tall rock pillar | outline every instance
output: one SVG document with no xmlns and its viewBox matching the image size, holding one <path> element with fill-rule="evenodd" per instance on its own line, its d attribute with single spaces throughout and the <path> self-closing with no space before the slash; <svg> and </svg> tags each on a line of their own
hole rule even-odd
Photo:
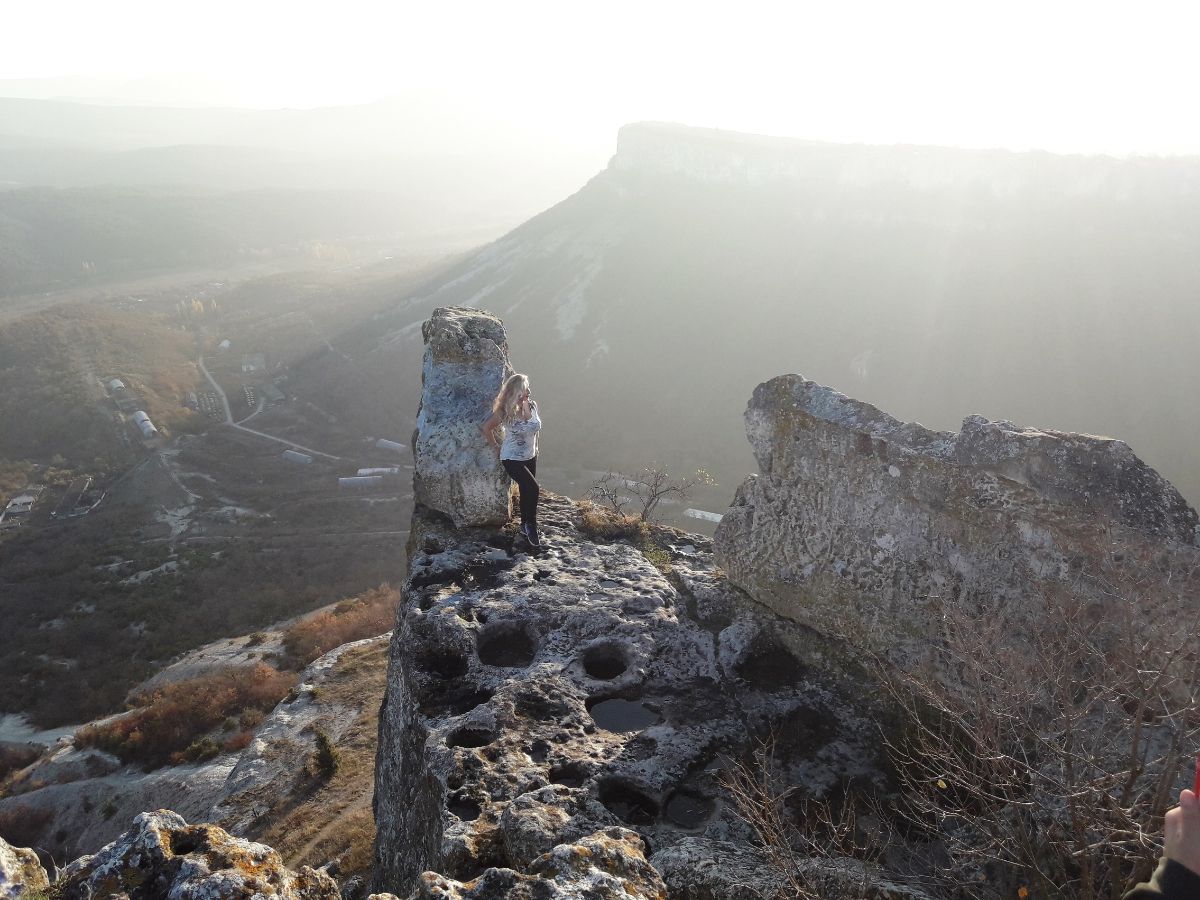
<svg viewBox="0 0 1200 900">
<path fill-rule="evenodd" d="M 489 414 L 492 401 L 506 377 L 512 372 L 507 353 L 506 333 L 500 319 L 486 312 L 463 307 L 437 308 L 421 328 L 425 344 L 422 377 L 423 385 L 414 451 L 414 501 L 449 516 L 457 527 L 502 523 L 510 516 L 509 480 L 482 436 L 479 427 Z"/>
</svg>

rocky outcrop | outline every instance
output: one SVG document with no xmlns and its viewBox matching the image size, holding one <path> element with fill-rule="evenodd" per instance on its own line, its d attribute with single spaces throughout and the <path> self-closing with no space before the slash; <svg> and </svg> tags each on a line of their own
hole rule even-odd
<svg viewBox="0 0 1200 900">
<path fill-rule="evenodd" d="M 503 327 L 498 318 L 479 310 L 452 307 L 436 309 L 422 329 L 425 345 L 422 373 L 422 391 L 414 450 L 414 501 L 446 515 L 458 526 L 505 522 L 509 515 L 509 480 L 479 430 L 505 377 L 512 373 L 507 356 L 507 343 Z"/>
<path fill-rule="evenodd" d="M 131 829 L 95 855 L 84 857 L 71 864 L 55 884 L 55 895 L 67 900 L 124 896 L 156 897 L 285 898 L 292 900 L 340 900 L 337 885 L 326 873 L 304 866 L 297 873 L 285 868 L 277 852 L 263 845 L 237 839 L 212 825 L 188 825 L 182 817 L 168 810 L 138 814 Z"/>
<path fill-rule="evenodd" d="M 269 820 L 288 804 L 288 799 L 304 795 L 309 762 L 315 751 L 315 732 L 321 729 L 336 745 L 359 716 L 360 710 L 354 706 L 329 701 L 327 686 L 344 656 L 382 645 L 390 639 L 390 633 L 341 645 L 320 657 L 306 668 L 295 691 L 277 706 L 256 730 L 253 741 L 238 757 L 222 788 L 221 796 L 206 817 L 237 835 L 256 834 L 256 826 Z"/>
<path fill-rule="evenodd" d="M 47 874 L 33 849 L 12 847 L 0 837 L 0 900 L 15 900 L 25 895 L 45 890 L 49 884 Z"/>
<path fill-rule="evenodd" d="M 545 550 L 532 556 L 511 523 L 499 528 L 466 526 L 467 516 L 426 500 L 414 512 L 407 555 L 409 569 L 390 650 L 387 690 L 380 714 L 374 802 L 376 890 L 427 898 L 666 897 L 668 889 L 642 852 L 661 854 L 691 837 L 748 846 L 752 833 L 737 811 L 724 777 L 772 741 L 772 778 L 797 788 L 790 801 L 887 788 L 875 695 L 853 670 L 830 665 L 841 647 L 759 608 L 731 586 L 713 564 L 711 541 L 665 529 L 631 529 L 626 539 L 593 539 L 595 515 L 544 491 L 538 514 Z M 487 314 L 442 309 L 425 327 L 428 350 L 422 417 L 434 422 L 463 420 L 468 407 L 456 394 L 465 378 L 474 390 L 482 366 L 498 367 L 504 332 L 489 331 L 488 340 L 469 339 L 474 315 L 491 328 Z M 463 451 L 464 481 L 482 478 L 493 462 Z M 452 358 L 452 367 L 431 376 L 431 360 Z"/>
<path fill-rule="evenodd" d="M 1018 635 L 1035 626 L 1045 597 L 1068 590 L 1094 607 L 1099 620 L 1110 603 L 1199 603 L 1197 517 L 1179 493 L 1120 440 L 1036 430 L 970 416 L 958 433 L 935 432 L 893 419 L 875 408 L 792 374 L 759 385 L 746 412 L 746 429 L 761 471 L 741 486 L 715 537 L 717 557 L 732 583 L 783 616 L 910 668 L 929 658 L 937 646 L 942 611 L 949 606 L 999 622 Z"/>
<path fill-rule="evenodd" d="M 390 634 L 342 645 L 317 659 L 305 669 L 295 690 L 256 727 L 251 743 L 238 753 L 224 753 L 207 762 L 166 767 L 147 772 L 135 765 L 124 765 L 114 756 L 92 749 L 75 747 L 67 738 L 5 786 L 7 795 L 0 799 L 0 816 L 41 821 L 39 844 L 61 860 L 92 852 L 117 838 L 135 815 L 146 810 L 168 807 L 188 820 L 213 822 L 238 836 L 256 836 L 274 820 L 281 817 L 313 788 L 306 770 L 315 748 L 315 729 L 323 731 L 339 743 L 366 705 L 376 709 L 380 697 L 369 692 L 352 702 L 337 701 L 334 689 L 347 678 L 360 688 L 356 675 L 343 672 L 343 660 L 374 647 L 386 646 Z M 364 777 L 363 793 L 370 795 L 370 776 Z"/>
</svg>

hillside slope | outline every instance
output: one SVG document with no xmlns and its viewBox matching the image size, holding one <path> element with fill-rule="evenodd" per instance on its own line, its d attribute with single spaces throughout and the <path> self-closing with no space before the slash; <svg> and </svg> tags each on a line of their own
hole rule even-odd
<svg viewBox="0 0 1200 900">
<path fill-rule="evenodd" d="M 1200 496 L 1200 477 L 1189 450 L 1200 440 L 1200 417 L 1179 414 L 1200 374 L 1193 338 L 1200 326 L 1195 290 L 1200 281 L 1200 163 L 1190 159 L 1115 159 L 931 148 L 843 146 L 765 139 L 670 126 L 638 125 L 624 128 L 613 163 L 574 195 L 520 227 L 397 305 L 381 347 L 411 350 L 420 337 L 412 324 L 440 305 L 482 305 L 500 315 L 517 340 L 510 350 L 516 367 L 530 373 L 547 417 L 545 452 L 592 468 L 641 465 L 653 458 L 675 467 L 707 466 L 729 485 L 754 466 L 738 436 L 745 398 L 756 384 L 781 372 L 797 372 L 936 428 L 954 428 L 969 413 L 1124 438 L 1191 497 Z"/>
</svg>

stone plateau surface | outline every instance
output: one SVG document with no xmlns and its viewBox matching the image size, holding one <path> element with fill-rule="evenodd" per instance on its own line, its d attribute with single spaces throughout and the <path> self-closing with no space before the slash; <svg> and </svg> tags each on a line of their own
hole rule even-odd
<svg viewBox="0 0 1200 900">
<path fill-rule="evenodd" d="M 422 393 L 414 451 L 414 494 L 416 502 L 448 515 L 458 526 L 505 522 L 509 515 L 509 480 L 479 430 L 502 383 L 512 371 L 508 361 L 506 336 L 500 320 L 479 310 L 452 308 L 437 308 L 422 329 L 425 344 L 422 374 Z"/>
<path fill-rule="evenodd" d="M 774 732 L 779 779 L 817 797 L 855 784 L 882 786 L 879 734 L 862 685 L 826 666 L 823 645 L 802 629 L 761 615 L 713 569 L 710 544 L 702 538 L 660 529 L 654 556 L 669 577 L 629 543 L 596 543 L 584 534 L 580 510 L 570 500 L 545 494 L 539 516 L 547 549 L 537 557 L 521 551 L 514 529 L 454 529 L 444 518 L 419 508 L 413 517 L 409 574 L 391 650 L 388 687 L 381 715 L 376 777 L 376 887 L 403 896 L 417 889 L 421 897 L 664 897 L 655 859 L 688 836 L 746 843 L 748 831 L 733 811 L 720 774 Z M 646 845 L 650 867 L 630 848 L 625 866 L 601 865 L 614 841 Z M 671 897 L 711 896 L 668 884 Z M 591 877 L 591 893 L 578 885 Z"/>
<path fill-rule="evenodd" d="M 761 472 L 745 481 L 714 536 L 717 558 L 731 582 L 779 614 L 887 658 L 906 669 L 930 661 L 938 644 L 941 618 L 949 607 L 994 621 L 1017 637 L 1034 629 L 1047 598 L 1068 592 L 1090 605 L 1097 620 L 1111 619 L 1112 604 L 1136 603 L 1149 615 L 1153 605 L 1200 607 L 1197 516 L 1176 489 L 1117 439 L 1030 429 L 970 416 L 958 433 L 937 432 L 896 420 L 871 406 L 792 374 L 759 385 L 745 414 L 746 430 Z"/>
</svg>

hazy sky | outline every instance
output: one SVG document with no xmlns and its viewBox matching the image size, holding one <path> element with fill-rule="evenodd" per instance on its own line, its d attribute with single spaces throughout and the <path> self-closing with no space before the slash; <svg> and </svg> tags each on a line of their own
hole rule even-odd
<svg viewBox="0 0 1200 900">
<path fill-rule="evenodd" d="M 647 119 L 820 139 L 1041 148 L 1060 151 L 1200 153 L 1200 120 L 1194 114 L 1200 67 L 1194 46 L 1200 14 L 1194 3 L 993 0 L 802 2 L 557 2 L 365 2 L 361 0 L 209 0 L 202 4 L 165 3 L 160 0 L 41 0 L 6 4 L 0 80 L 68 76 L 116 77 L 99 92 L 184 103 L 305 107 L 361 102 L 413 92 L 512 122 L 516 128 L 549 128 L 579 146 L 612 141 L 621 123 Z M 0 93 L 20 95 L 23 86 L 8 83 Z M 122 83 L 172 76 L 168 89 L 159 82 Z"/>
</svg>

